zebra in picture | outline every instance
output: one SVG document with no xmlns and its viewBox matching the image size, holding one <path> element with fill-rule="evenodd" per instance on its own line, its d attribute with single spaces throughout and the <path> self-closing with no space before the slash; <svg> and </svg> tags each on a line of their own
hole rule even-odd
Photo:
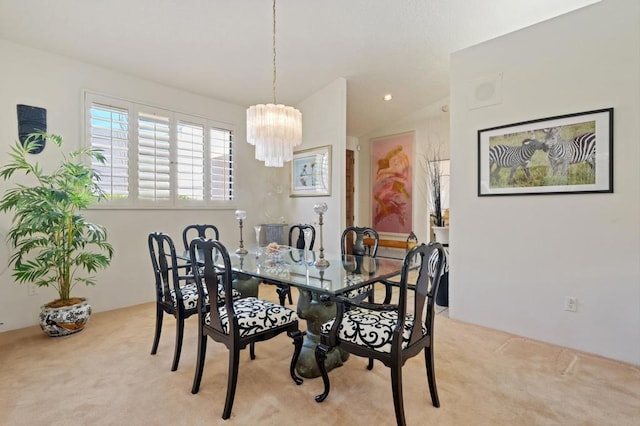
<svg viewBox="0 0 640 426">
<path fill-rule="evenodd" d="M 588 163 L 592 170 L 595 170 L 596 142 L 596 137 L 594 132 L 585 133 L 569 140 L 562 139 L 560 136 L 561 127 L 556 127 L 543 130 L 546 136 L 545 142 L 548 147 L 548 157 L 552 170 L 552 174 L 557 175 L 559 171 L 561 175 L 567 175 L 569 165 L 576 164 L 584 162 Z"/>
<path fill-rule="evenodd" d="M 489 148 L 489 165 L 490 175 L 495 176 L 495 179 L 499 181 L 499 173 L 502 167 L 508 167 L 512 169 L 508 179 L 509 184 L 513 184 L 513 178 L 518 167 L 522 167 L 528 180 L 531 180 L 529 168 L 532 157 L 537 150 L 541 149 L 546 152 L 548 148 L 546 144 L 536 139 L 529 138 L 522 141 L 522 146 L 500 145 L 496 145 Z M 490 171 L 495 163 L 495 170 Z"/>
</svg>

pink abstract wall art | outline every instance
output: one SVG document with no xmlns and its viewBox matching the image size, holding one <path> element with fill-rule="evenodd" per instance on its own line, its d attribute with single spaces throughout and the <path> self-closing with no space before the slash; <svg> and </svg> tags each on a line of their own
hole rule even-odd
<svg viewBox="0 0 640 426">
<path fill-rule="evenodd" d="M 372 226 L 379 232 L 402 234 L 409 234 L 412 230 L 412 177 L 413 143 L 414 137 L 413 133 L 402 134 L 378 138 L 371 141 L 371 172 L 372 194 Z"/>
</svg>

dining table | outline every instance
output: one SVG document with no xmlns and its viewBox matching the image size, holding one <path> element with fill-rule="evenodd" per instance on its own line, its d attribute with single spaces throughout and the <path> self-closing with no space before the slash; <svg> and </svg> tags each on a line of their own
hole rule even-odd
<svg viewBox="0 0 640 426">
<path fill-rule="evenodd" d="M 306 321 L 306 333 L 302 351 L 295 369 L 300 376 L 307 378 L 319 377 L 321 374 L 315 359 L 315 349 L 320 340 L 320 329 L 323 323 L 335 317 L 337 300 L 346 292 L 378 281 L 387 279 L 397 275 L 402 271 L 403 261 L 398 259 L 345 254 L 323 253 L 322 257 L 325 261 L 318 263 L 320 252 L 298 249 L 286 246 L 280 246 L 274 250 L 267 247 L 247 246 L 248 254 L 229 253 L 232 268 L 234 272 L 261 279 L 293 286 L 298 290 L 297 315 Z M 325 362 L 328 371 L 341 365 L 347 360 L 349 354 L 336 347 L 329 353 Z"/>
</svg>

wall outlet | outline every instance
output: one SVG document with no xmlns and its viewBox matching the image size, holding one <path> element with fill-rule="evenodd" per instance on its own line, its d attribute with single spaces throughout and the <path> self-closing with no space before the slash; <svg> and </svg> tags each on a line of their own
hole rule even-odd
<svg viewBox="0 0 640 426">
<path fill-rule="evenodd" d="M 577 310 L 577 306 L 578 302 L 577 297 L 567 296 L 565 296 L 564 303 L 564 310 L 567 311 L 572 312 L 576 312 Z"/>
</svg>

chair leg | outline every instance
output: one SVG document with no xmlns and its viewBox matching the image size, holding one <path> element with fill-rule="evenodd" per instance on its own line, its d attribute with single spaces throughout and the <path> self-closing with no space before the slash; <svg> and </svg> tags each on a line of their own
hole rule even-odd
<svg viewBox="0 0 640 426">
<path fill-rule="evenodd" d="M 290 305 L 293 305 L 293 303 L 291 291 L 290 287 L 287 287 L 287 291 L 288 299 Z"/>
<path fill-rule="evenodd" d="M 251 342 L 250 345 L 250 358 L 251 360 L 255 360 L 255 342 Z"/>
<path fill-rule="evenodd" d="M 431 345 L 424 349 L 425 359 L 429 388 L 431 396 L 433 406 L 440 407 L 439 399 L 437 390 L 434 365 L 433 346 Z"/>
<path fill-rule="evenodd" d="M 372 285 L 368 295 L 368 302 L 372 304 L 375 303 L 375 298 L 374 285 Z M 374 359 L 370 357 L 368 360 L 367 368 L 368 370 L 372 370 L 374 365 Z"/>
<path fill-rule="evenodd" d="M 368 358 L 368 363 L 367 368 L 368 370 L 372 370 L 374 365 L 374 359 L 372 358 Z"/>
<path fill-rule="evenodd" d="M 330 349 L 327 345 L 321 343 L 316 346 L 315 355 L 316 361 L 322 376 L 324 387 L 323 393 L 320 394 L 315 397 L 316 402 L 320 403 L 325 400 L 329 393 L 330 389 L 330 383 L 327 370 L 326 371 L 325 361 L 328 353 Z"/>
<path fill-rule="evenodd" d="M 160 338 L 163 320 L 163 316 L 164 312 L 163 308 L 158 304 L 156 306 L 156 315 L 155 334 L 151 352 L 152 356 L 156 354 Z"/>
<path fill-rule="evenodd" d="M 396 361 L 392 362 L 391 370 L 392 388 L 397 425 L 400 426 L 405 426 L 406 424 L 403 405 L 402 378 L 402 367 L 397 359 Z"/>
<path fill-rule="evenodd" d="M 192 390 L 192 394 L 198 393 L 202 377 L 205 359 L 207 344 L 207 337 L 202 331 L 202 327 L 199 330 L 199 335 L 197 355 L 196 368 Z"/>
<path fill-rule="evenodd" d="M 234 399 L 236 389 L 238 373 L 239 361 L 239 351 L 237 347 L 233 347 L 229 352 L 229 360 L 227 392 L 226 396 L 225 405 L 223 413 L 222 418 L 226 420 L 230 417 Z"/>
<path fill-rule="evenodd" d="M 183 339 L 184 329 L 184 320 L 183 316 L 178 314 L 176 319 L 177 324 L 176 335 L 175 349 L 173 362 L 172 366 L 171 371 L 175 371 L 177 370 L 181 353 L 181 348 Z"/>
<path fill-rule="evenodd" d="M 295 371 L 295 367 L 299 358 L 301 351 L 303 343 L 303 333 L 298 330 L 294 331 L 288 332 L 287 333 L 289 337 L 293 338 L 294 350 L 290 366 L 290 374 L 295 383 L 299 385 L 303 383 L 303 379 L 296 375 Z"/>
<path fill-rule="evenodd" d="M 280 305 L 283 306 L 285 306 L 286 289 L 282 287 L 278 287 L 276 291 L 277 291 L 278 296 Z"/>
</svg>

